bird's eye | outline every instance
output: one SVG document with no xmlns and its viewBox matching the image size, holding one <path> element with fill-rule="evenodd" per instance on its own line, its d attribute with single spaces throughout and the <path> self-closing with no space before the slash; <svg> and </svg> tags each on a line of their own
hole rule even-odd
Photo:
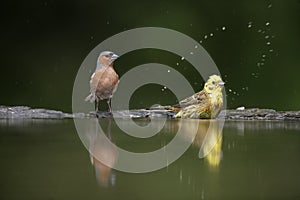
<svg viewBox="0 0 300 200">
<path fill-rule="evenodd" d="M 215 81 L 211 81 L 213 82 L 211 83 L 215 85 L 217 83 Z"/>
<path fill-rule="evenodd" d="M 110 57 L 108 56 L 110 55 L 105 55 L 106 58 Z"/>
</svg>

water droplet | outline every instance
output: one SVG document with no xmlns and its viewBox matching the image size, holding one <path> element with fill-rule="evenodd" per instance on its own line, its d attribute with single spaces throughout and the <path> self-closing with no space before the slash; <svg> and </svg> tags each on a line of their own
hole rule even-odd
<svg viewBox="0 0 300 200">
<path fill-rule="evenodd" d="M 210 35 L 212 38 L 214 34 L 212 33 L 210 33 Z"/>
<path fill-rule="evenodd" d="M 196 50 L 198 47 L 196 44 L 195 46 Z"/>
<path fill-rule="evenodd" d="M 167 89 L 166 85 L 165 87 L 164 85 L 164 89 Z"/>
<path fill-rule="evenodd" d="M 207 39 L 208 36 L 206 35 L 205 34 L 204 39 Z"/>
<path fill-rule="evenodd" d="M 248 22 L 248 28 L 251 28 L 252 26 L 252 22 L 250 22 L 252 21 Z"/>
<path fill-rule="evenodd" d="M 168 73 L 170 73 L 170 70 L 167 70 Z"/>
<path fill-rule="evenodd" d="M 180 181 L 182 181 L 182 170 L 180 170 Z"/>
<path fill-rule="evenodd" d="M 229 92 L 232 92 L 231 88 L 230 90 L 229 88 Z"/>
<path fill-rule="evenodd" d="M 262 61 L 261 65 L 263 66 L 264 64 Z"/>
<path fill-rule="evenodd" d="M 261 56 L 264 58 L 267 56 L 264 54 Z"/>
<path fill-rule="evenodd" d="M 205 197 L 205 193 L 204 189 L 202 189 L 201 194 L 201 199 L 204 199 Z"/>
<path fill-rule="evenodd" d="M 177 61 L 176 65 L 179 66 L 179 63 Z"/>
<path fill-rule="evenodd" d="M 92 35 L 91 37 L 90 37 L 92 41 L 94 38 Z"/>
<path fill-rule="evenodd" d="M 234 94 L 236 94 L 235 90 L 233 93 Z"/>
<path fill-rule="evenodd" d="M 186 58 L 182 57 L 181 60 L 184 60 Z"/>
<path fill-rule="evenodd" d="M 272 6 L 272 4 L 270 4 L 269 3 L 268 8 L 271 8 Z"/>
<path fill-rule="evenodd" d="M 202 40 L 198 41 L 201 43 L 202 43 Z"/>
<path fill-rule="evenodd" d="M 260 63 L 257 63 L 257 66 L 260 67 Z"/>
<path fill-rule="evenodd" d="M 194 55 L 194 53 L 192 52 L 189 53 L 192 55 Z"/>
<path fill-rule="evenodd" d="M 269 45 L 272 43 L 270 42 L 265 43 L 268 45 Z"/>
<path fill-rule="evenodd" d="M 271 49 L 270 48 L 269 52 L 273 52 L 275 50 Z"/>
<path fill-rule="evenodd" d="M 264 32 L 266 31 L 262 31 L 262 34 L 266 33 Z"/>
<path fill-rule="evenodd" d="M 266 24 L 264 25 L 269 26 L 270 24 L 270 22 L 266 22 Z"/>
<path fill-rule="evenodd" d="M 269 35 L 267 35 L 266 34 L 265 39 L 268 39 L 269 37 Z"/>
<path fill-rule="evenodd" d="M 261 30 L 260 28 L 257 32 L 259 33 L 263 31 Z"/>
<path fill-rule="evenodd" d="M 164 91 L 163 87 L 161 90 L 162 91 Z"/>
<path fill-rule="evenodd" d="M 226 29 L 225 25 L 224 27 L 223 25 L 222 30 L 225 31 Z"/>
</svg>

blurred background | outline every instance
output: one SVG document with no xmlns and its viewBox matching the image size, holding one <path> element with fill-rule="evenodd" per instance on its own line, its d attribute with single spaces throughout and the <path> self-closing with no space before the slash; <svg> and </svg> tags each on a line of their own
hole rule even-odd
<svg viewBox="0 0 300 200">
<path fill-rule="evenodd" d="M 279 110 L 293 110 L 300 109 L 300 90 L 299 85 L 300 61 L 299 57 L 300 27 L 300 0 L 277 1 L 273 0 L 232 1 L 210 0 L 181 1 L 177 0 L 127 1 L 118 1 L 86 0 L 88 1 L 53 0 L 21 1 L 13 0 L 1 2 L 1 53 L 0 86 L 1 94 L 0 105 L 25 105 L 33 107 L 41 107 L 71 112 L 72 95 L 73 83 L 77 72 L 83 60 L 94 47 L 107 38 L 120 32 L 134 28 L 151 26 L 168 28 L 184 33 L 202 44 L 216 63 L 226 84 L 227 102 L 227 108 L 235 108 L 239 106 L 266 108 L 273 108 Z M 156 62 L 168 65 L 180 71 L 190 82 L 196 91 L 202 90 L 204 81 L 188 62 L 171 53 L 153 49 L 146 49 L 132 52 L 121 57 L 115 64 L 115 69 L 120 76 L 130 69 L 143 63 Z M 148 107 L 155 103 L 166 104 L 176 104 L 176 98 L 169 90 L 160 85 L 147 85 L 137 90 L 131 100 L 130 108 L 139 108 Z"/>
</svg>

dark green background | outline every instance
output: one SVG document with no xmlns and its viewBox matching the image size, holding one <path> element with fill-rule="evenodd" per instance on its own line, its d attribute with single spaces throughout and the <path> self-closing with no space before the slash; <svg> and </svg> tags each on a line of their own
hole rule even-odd
<svg viewBox="0 0 300 200">
<path fill-rule="evenodd" d="M 155 1 L 143 1 L 139 0 L 131 1 L 72 1 L 51 0 L 47 1 L 1 1 L 1 54 L 0 87 L 1 92 L 0 105 L 24 105 L 71 111 L 71 99 L 73 83 L 78 69 L 83 60 L 94 47 L 107 38 L 122 31 L 138 27 L 152 26 L 170 28 L 181 32 L 198 41 L 203 40 L 203 46 L 209 53 L 216 63 L 226 83 L 227 100 L 229 108 L 234 108 L 238 106 L 275 108 L 281 110 L 300 109 L 299 75 L 300 71 L 299 47 L 300 37 L 300 4 L 299 0 L 275 1 L 256 0 L 240 1 L 206 0 L 188 1 L 177 1 L 171 0 Z M 199 75 L 195 74 L 190 64 L 175 55 L 157 50 L 141 50 L 124 55 L 115 64 L 116 71 L 121 75 L 133 67 L 142 63 L 155 62 L 166 64 L 177 69 L 184 74 L 193 85 L 195 90 L 201 90 L 203 81 Z M 131 107 L 145 107 L 154 103 L 169 104 L 175 103 L 174 95 L 167 91 L 161 92 L 162 86 L 146 86 L 139 89 L 132 98 Z M 256 63 L 261 62 L 262 54 L 267 54 L 263 66 L 258 67 Z M 204 41 L 204 35 L 211 33 L 215 34 Z M 259 29 L 264 30 L 266 34 L 258 33 Z M 227 27 L 225 31 L 220 30 L 223 26 Z M 253 27 L 248 28 L 249 21 Z M 269 40 L 272 45 L 266 45 Z M 270 22 L 269 27 L 264 24 Z M 269 39 L 264 38 L 268 35 Z M 180 65 L 176 66 L 177 61 Z"/>
</svg>

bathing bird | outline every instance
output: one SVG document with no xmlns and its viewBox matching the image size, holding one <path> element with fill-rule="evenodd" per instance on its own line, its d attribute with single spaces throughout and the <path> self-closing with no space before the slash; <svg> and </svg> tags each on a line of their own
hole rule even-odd
<svg viewBox="0 0 300 200">
<path fill-rule="evenodd" d="M 102 100 L 106 99 L 108 106 L 110 114 L 111 112 L 111 105 L 110 105 L 113 94 L 116 90 L 119 82 L 119 77 L 117 73 L 115 71 L 113 67 L 114 62 L 119 56 L 114 53 L 110 51 L 105 51 L 101 52 L 97 60 L 97 66 L 95 71 L 92 75 L 90 81 L 90 94 L 86 97 L 85 101 L 90 101 L 91 103 L 95 102 L 95 107 L 96 115 L 97 117 L 98 107 L 99 101 Z"/>
<path fill-rule="evenodd" d="M 216 75 L 211 75 L 205 84 L 203 90 L 179 102 L 179 104 L 172 107 L 172 110 L 179 111 L 175 116 L 177 118 L 183 118 L 204 119 L 209 119 L 216 118 L 221 110 L 223 103 L 223 99 L 222 90 L 225 83 L 222 80 L 220 76 Z"/>
</svg>

